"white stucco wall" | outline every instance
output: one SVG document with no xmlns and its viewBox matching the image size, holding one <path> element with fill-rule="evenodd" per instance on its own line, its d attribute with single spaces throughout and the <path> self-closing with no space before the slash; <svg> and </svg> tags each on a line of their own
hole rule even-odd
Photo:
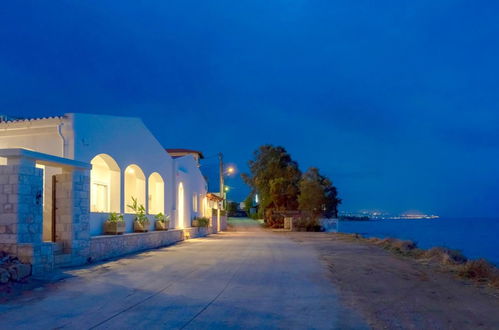
<svg viewBox="0 0 499 330">
<path fill-rule="evenodd" d="M 0 123 L 0 149 L 11 148 L 23 148 L 57 156 L 64 157 L 63 151 L 64 149 L 64 136 L 69 135 L 67 131 L 68 126 L 66 118 L 62 117 L 56 117 L 52 118 L 27 120 L 22 120 L 11 122 L 4 122 Z"/>
<path fill-rule="evenodd" d="M 179 228 L 177 209 L 178 185 L 181 181 L 184 187 L 185 217 L 185 227 L 189 227 L 193 217 L 202 215 L 202 200 L 206 193 L 206 182 L 199 169 L 196 160 L 191 155 L 173 159 L 156 139 L 139 118 L 123 117 L 75 113 L 53 118 L 7 123 L 0 123 L 0 148 L 23 148 L 89 163 L 99 154 L 109 155 L 117 164 L 120 170 L 120 213 L 126 213 L 124 171 L 128 166 L 133 164 L 139 166 L 146 178 L 146 192 L 145 205 L 147 210 L 148 196 L 148 179 L 152 173 L 159 173 L 165 184 L 164 205 L 165 215 L 170 215 L 171 222 L 170 228 Z M 97 235 L 102 233 L 102 224 L 107 217 L 108 213 L 91 213 L 91 235 Z M 126 215 L 127 225 L 127 232 L 132 232 L 133 215 Z M 192 210 L 194 193 L 198 198 L 198 205 L 196 213 Z M 51 191 L 47 190 L 45 196 L 48 204 Z M 154 221 L 151 221 L 151 231 L 154 227 Z M 49 188 L 49 177 L 47 177 L 47 185 Z M 47 212 L 51 205 L 47 205 Z"/>
<path fill-rule="evenodd" d="M 157 172 L 163 179 L 165 183 L 165 215 L 171 210 L 174 196 L 173 187 L 171 180 L 173 168 L 173 160 L 166 152 L 162 146 L 145 126 L 139 118 L 122 117 L 86 114 L 69 114 L 74 130 L 74 159 L 90 163 L 95 156 L 102 153 L 111 156 L 116 162 L 120 168 L 122 181 L 121 190 L 121 214 L 126 212 L 124 200 L 124 171 L 131 164 L 137 165 L 143 172 L 147 180 L 152 173 Z"/>
<path fill-rule="evenodd" d="M 186 156 L 174 159 L 175 163 L 175 173 L 177 184 L 177 190 L 180 182 L 182 182 L 184 187 L 185 200 L 186 210 L 187 210 L 185 216 L 186 226 L 190 226 L 192 218 L 199 216 L 202 216 L 202 201 L 207 192 L 207 184 L 202 174 L 197 165 L 197 162 L 191 154 Z M 193 211 L 193 196 L 196 195 L 198 199 L 198 206 L 197 211 Z M 179 223 L 178 215 L 177 213 L 176 223 Z"/>
</svg>

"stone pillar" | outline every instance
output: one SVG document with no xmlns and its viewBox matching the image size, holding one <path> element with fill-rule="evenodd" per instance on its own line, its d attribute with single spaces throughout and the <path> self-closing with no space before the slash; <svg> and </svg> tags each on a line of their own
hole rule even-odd
<svg viewBox="0 0 499 330">
<path fill-rule="evenodd" d="M 43 224 L 43 171 L 35 167 L 35 162 L 27 159 L 18 158 L 8 159 L 7 166 L 0 166 L 0 249 L 19 258 L 23 262 L 32 264 L 32 271 L 35 276 L 53 270 L 53 250 L 51 245 L 43 244 L 42 240 Z"/>
<path fill-rule="evenodd" d="M 87 260 L 90 254 L 90 227 L 89 223 L 90 219 L 90 178 L 88 170 L 77 170 L 75 169 L 56 175 L 56 241 L 63 243 L 63 253 L 71 255 L 71 265 L 77 265 L 84 264 Z"/>
<path fill-rule="evenodd" d="M 216 228 L 216 232 L 219 232 L 221 229 L 220 228 L 221 212 L 220 205 L 218 209 L 217 207 L 217 211 Z"/>
</svg>

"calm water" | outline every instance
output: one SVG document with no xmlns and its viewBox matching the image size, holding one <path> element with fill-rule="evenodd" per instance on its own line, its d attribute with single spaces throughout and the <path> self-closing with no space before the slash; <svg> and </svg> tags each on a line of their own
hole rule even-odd
<svg viewBox="0 0 499 330">
<path fill-rule="evenodd" d="M 387 220 L 365 221 L 360 222 L 356 221 L 340 221 L 338 231 L 348 233 L 358 233 L 370 237 L 378 237 L 382 238 L 389 237 L 416 241 L 421 248 L 428 248 L 436 246 L 445 246 L 454 249 L 460 250 L 469 258 L 484 258 L 499 266 L 499 219 L 440 219 L 404 220 Z"/>
</svg>

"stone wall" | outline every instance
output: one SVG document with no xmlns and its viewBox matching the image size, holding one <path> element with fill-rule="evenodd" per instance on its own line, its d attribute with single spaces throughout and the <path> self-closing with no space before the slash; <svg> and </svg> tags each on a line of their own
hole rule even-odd
<svg viewBox="0 0 499 330">
<path fill-rule="evenodd" d="M 220 231 L 224 231 L 227 230 L 227 216 L 225 215 L 221 215 L 220 218 Z"/>
<path fill-rule="evenodd" d="M 42 242 L 43 215 L 43 171 L 35 167 L 34 162 L 20 162 L 0 167 L 0 250 L 4 251 L 19 258 L 23 262 L 32 264 L 34 276 L 53 270 L 54 265 L 52 244 Z"/>
<path fill-rule="evenodd" d="M 189 228 L 187 229 L 176 229 L 165 231 L 154 231 L 143 233 L 131 233 L 120 235 L 111 235 L 93 236 L 90 241 L 90 257 L 92 261 L 96 261 L 120 256 L 136 252 L 170 245 L 188 238 L 192 238 L 205 236 L 211 233 L 211 228 Z"/>
<path fill-rule="evenodd" d="M 88 171 L 82 170 L 73 170 L 56 175 L 56 241 L 63 243 L 63 253 L 71 255 L 71 263 L 74 265 L 84 264 L 89 256 L 90 252 L 90 228 L 89 223 L 90 211 L 89 207 L 90 203 L 90 179 Z"/>
<path fill-rule="evenodd" d="M 218 232 L 218 219 L 217 215 L 212 215 L 211 218 L 211 224 L 213 232 L 216 233 Z"/>
</svg>

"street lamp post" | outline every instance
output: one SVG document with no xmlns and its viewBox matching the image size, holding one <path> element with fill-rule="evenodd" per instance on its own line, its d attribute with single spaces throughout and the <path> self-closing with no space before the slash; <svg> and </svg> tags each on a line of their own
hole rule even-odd
<svg viewBox="0 0 499 330">
<path fill-rule="evenodd" d="M 223 153 L 219 151 L 218 155 L 219 159 L 219 177 L 220 183 L 219 181 L 220 187 L 220 193 L 219 193 L 221 198 L 223 198 L 223 206 L 222 204 L 223 209 L 226 209 L 226 192 L 224 182 L 224 175 L 227 174 L 231 174 L 235 171 L 233 167 L 229 167 L 228 166 L 227 171 L 224 171 L 223 157 Z"/>
</svg>

